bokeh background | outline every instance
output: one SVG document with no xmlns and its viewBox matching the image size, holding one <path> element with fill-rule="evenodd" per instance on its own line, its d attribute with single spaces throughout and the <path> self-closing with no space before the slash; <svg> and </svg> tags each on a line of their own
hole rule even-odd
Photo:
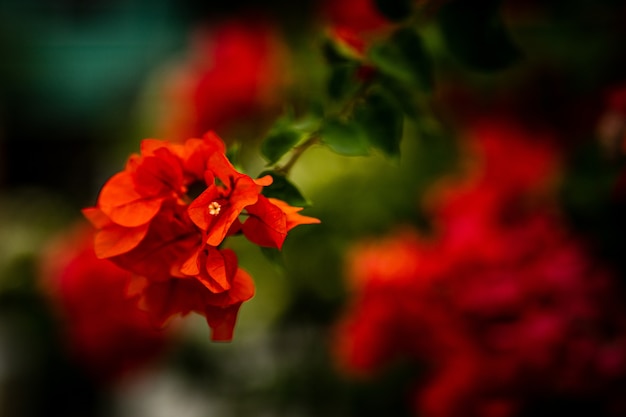
<svg viewBox="0 0 626 417">
<path fill-rule="evenodd" d="M 193 315 L 174 322 L 162 333 L 149 328 L 121 304 L 107 301 L 113 275 L 83 258 L 73 267 L 87 277 L 78 283 L 59 283 L 59 274 L 81 251 L 81 208 L 93 205 L 104 181 L 120 169 L 143 138 L 182 140 L 214 128 L 239 154 L 241 166 L 253 177 L 265 169 L 258 147 L 275 120 L 289 108 L 317 110 L 334 106 L 338 82 L 323 50 L 327 37 L 351 31 L 359 45 L 385 37 L 394 25 L 379 12 L 392 2 L 357 0 L 317 1 L 75 0 L 3 0 L 0 9 L 0 417 L 61 416 L 161 417 L 248 416 L 469 416 L 626 415 L 626 299 L 624 295 L 624 154 L 626 150 L 626 8 L 621 1 L 506 0 L 497 5 L 499 20 L 493 24 L 455 1 L 417 1 L 421 17 L 415 22 L 433 64 L 433 91 L 407 95 L 418 115 L 405 118 L 399 159 L 374 150 L 365 156 L 342 156 L 321 145 L 310 148 L 293 168 L 291 179 L 313 205 L 304 212 L 323 221 L 293 230 L 284 245 L 282 262 L 272 262 L 256 247 L 236 240 L 231 244 L 258 287 L 254 298 L 242 306 L 232 343 L 211 343 L 205 320 Z M 478 291 L 477 304 L 497 306 L 511 299 L 491 291 L 496 285 L 490 272 L 468 272 L 463 250 L 493 247 L 467 256 L 487 271 L 497 270 L 518 293 L 527 273 L 527 264 L 553 270 L 564 282 L 545 291 L 560 301 L 549 305 L 560 324 L 539 320 L 543 339 L 514 325 L 498 337 L 516 346 L 504 349 L 517 370 L 507 373 L 486 359 L 492 357 L 481 326 L 522 321 L 528 306 L 501 317 L 500 312 L 478 318 L 456 301 L 466 291 Z M 494 178 L 504 178 L 494 191 L 496 201 L 514 186 L 525 202 L 503 203 L 512 223 L 524 230 L 526 214 L 548 211 L 560 220 L 532 232 L 509 235 L 508 222 L 492 224 L 490 204 L 480 205 Z M 444 244 L 440 252 L 411 239 L 449 239 L 435 231 L 444 222 L 472 231 L 456 252 Z M 408 275 L 407 281 L 440 280 L 452 295 L 439 303 L 428 290 L 383 284 Z M 432 202 L 455 182 L 480 185 L 448 211 Z M 541 357 L 527 374 L 522 351 L 539 346 Z M 425 254 L 432 259 L 432 274 L 412 264 Z M 480 25 L 503 24 L 500 39 Z M 572 260 L 552 263 L 572 245 Z M 476 9 L 490 9 L 498 2 L 482 1 Z M 454 278 L 469 274 L 473 287 Z M 559 357 L 585 364 L 582 371 Z M 493 389 L 498 377 L 507 390 Z M 439 271 L 458 262 L 459 270 Z M 464 328 L 454 335 L 441 329 Z M 393 310 L 406 301 L 406 310 Z"/>
</svg>

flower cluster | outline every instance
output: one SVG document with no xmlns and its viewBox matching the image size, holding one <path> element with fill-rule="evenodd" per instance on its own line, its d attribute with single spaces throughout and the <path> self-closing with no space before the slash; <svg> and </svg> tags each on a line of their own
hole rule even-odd
<svg viewBox="0 0 626 417">
<path fill-rule="evenodd" d="M 447 184 L 438 188 L 428 204 L 436 224 L 434 236 L 424 236 L 416 231 L 406 230 L 384 239 L 357 247 L 350 257 L 347 274 L 351 283 L 353 298 L 337 333 L 336 351 L 341 364 L 348 372 L 369 375 L 400 359 L 415 360 L 426 365 L 426 374 L 415 393 L 415 402 L 419 415 L 434 417 L 507 417 L 523 414 L 533 402 L 543 397 L 566 397 L 594 401 L 608 406 L 605 411 L 611 415 L 623 415 L 624 405 L 621 397 L 626 379 L 626 314 L 617 297 L 615 276 L 609 269 L 596 261 L 584 244 L 570 235 L 546 197 L 546 189 L 558 166 L 558 158 L 546 137 L 529 136 L 519 127 L 505 123 L 488 123 L 475 127 L 471 145 L 480 152 L 471 165 L 473 174 L 462 184 Z"/>
<path fill-rule="evenodd" d="M 127 297 L 126 288 L 131 278 L 131 273 L 120 268 L 108 260 L 96 258 L 93 231 L 84 221 L 80 224 L 52 240 L 42 254 L 40 261 L 40 286 L 58 316 L 72 360 L 95 381 L 103 383 L 114 381 L 155 359 L 164 349 L 170 336 L 169 332 L 154 327 L 146 313 L 138 308 L 136 297 Z"/>
<path fill-rule="evenodd" d="M 242 303 L 253 296 L 254 286 L 251 277 L 239 267 L 235 252 L 221 247 L 226 237 L 241 233 L 253 243 L 263 246 L 281 248 L 289 230 L 300 224 L 319 223 L 317 219 L 300 215 L 300 209 L 261 194 L 263 187 L 272 184 L 272 176 L 254 179 L 236 170 L 225 156 L 225 145 L 217 135 L 210 131 L 201 139 L 192 137 L 183 144 L 147 139 L 141 142 L 141 152 L 130 157 L 124 170 L 111 177 L 102 188 L 96 206 L 82 210 L 97 230 L 95 238 L 95 252 L 99 258 L 107 258 L 135 275 L 129 291 L 140 296 L 141 306 L 149 312 L 156 323 L 161 325 L 174 315 L 196 312 L 205 316 L 212 331 L 212 340 L 230 340 L 238 311 Z M 202 191 L 195 197 L 196 189 Z"/>
</svg>

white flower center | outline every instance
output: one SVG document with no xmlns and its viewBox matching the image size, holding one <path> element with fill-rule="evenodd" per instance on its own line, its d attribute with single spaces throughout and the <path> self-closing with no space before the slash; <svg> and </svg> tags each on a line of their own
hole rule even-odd
<svg viewBox="0 0 626 417">
<path fill-rule="evenodd" d="M 217 202 L 213 201 L 208 205 L 209 213 L 209 214 L 213 216 L 217 216 L 220 212 L 221 208 L 221 205 Z"/>
</svg>

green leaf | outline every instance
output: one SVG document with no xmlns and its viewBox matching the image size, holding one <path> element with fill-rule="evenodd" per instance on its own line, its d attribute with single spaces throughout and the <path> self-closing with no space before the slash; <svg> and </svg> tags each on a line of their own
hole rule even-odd
<svg viewBox="0 0 626 417">
<path fill-rule="evenodd" d="M 392 21 L 398 22 L 403 20 L 409 17 L 412 13 L 412 8 L 414 0 L 374 0 L 374 4 L 380 13 L 387 18 Z"/>
<path fill-rule="evenodd" d="M 369 94 L 365 101 L 357 106 L 354 113 L 355 120 L 360 124 L 370 144 L 374 147 L 379 149 L 388 156 L 395 157 L 400 155 L 400 143 L 402 138 L 403 124 L 404 119 L 402 112 L 398 106 L 389 96 L 379 89 Z"/>
<path fill-rule="evenodd" d="M 275 248 L 267 247 L 260 247 L 261 252 L 264 256 L 279 272 L 283 272 L 286 268 L 283 253 L 279 250 Z"/>
<path fill-rule="evenodd" d="M 501 0 L 485 0 L 477 2 L 470 2 L 466 0 L 452 0 L 442 6 L 437 17 L 443 39 L 451 53 L 461 62 L 471 68 L 484 71 L 492 71 L 502 69 L 509 66 L 521 58 L 521 51 L 511 37 L 500 16 L 499 9 Z"/>
<path fill-rule="evenodd" d="M 261 144 L 261 152 L 264 158 L 268 161 L 268 165 L 272 165 L 279 161 L 281 157 L 291 150 L 300 140 L 302 136 L 300 132 L 290 125 L 281 124 L 280 126 L 275 126 Z"/>
<path fill-rule="evenodd" d="M 359 65 L 352 63 L 345 63 L 343 64 L 333 66 L 330 70 L 327 87 L 329 95 L 333 100 L 338 100 L 349 95 L 358 89 L 357 79 L 355 73 Z"/>
<path fill-rule="evenodd" d="M 417 119 L 420 113 L 418 104 L 417 103 L 416 95 L 414 90 L 405 88 L 404 84 L 391 77 L 385 76 L 377 76 L 377 82 L 385 91 L 390 96 L 391 96 L 406 116 L 412 119 Z"/>
<path fill-rule="evenodd" d="M 433 75 L 431 58 L 424 46 L 421 38 L 415 30 L 407 27 L 403 27 L 395 31 L 388 41 L 373 46 L 370 50 L 369 57 L 374 65 L 383 73 L 413 87 L 419 88 L 424 91 L 431 91 L 433 82 Z"/>
<path fill-rule="evenodd" d="M 263 188 L 262 194 L 269 198 L 276 198 L 284 201 L 293 206 L 300 207 L 309 207 L 311 204 L 301 193 L 295 185 L 288 180 L 285 176 L 272 171 L 264 171 L 258 176 L 261 177 L 269 174 L 273 179 L 273 183 L 270 185 Z"/>
<path fill-rule="evenodd" d="M 336 153 L 348 156 L 360 156 L 369 154 L 367 139 L 362 129 L 357 123 L 345 121 L 336 118 L 327 120 L 325 124 L 321 127 L 321 141 Z"/>
</svg>

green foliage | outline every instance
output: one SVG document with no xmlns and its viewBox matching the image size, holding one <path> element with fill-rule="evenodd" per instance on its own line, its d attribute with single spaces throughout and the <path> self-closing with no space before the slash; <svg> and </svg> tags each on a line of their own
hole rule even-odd
<svg viewBox="0 0 626 417">
<path fill-rule="evenodd" d="M 454 0 L 442 5 L 438 17 L 441 32 L 449 50 L 459 61 L 473 69 L 487 71 L 499 70 L 509 66 L 520 59 L 521 53 L 511 37 L 500 16 L 499 12 L 500 0 L 488 0 L 477 2 L 470 2 L 463 0 Z"/>
<path fill-rule="evenodd" d="M 348 156 L 363 156 L 369 154 L 369 148 L 366 133 L 360 125 L 351 121 L 345 121 L 338 118 L 330 118 L 323 125 L 320 133 L 322 142 L 336 153 Z"/>
<path fill-rule="evenodd" d="M 372 47 L 369 53 L 369 57 L 373 64 L 377 67 L 380 72 L 405 84 L 407 88 L 416 88 L 423 91 L 430 91 L 433 86 L 433 72 L 431 58 L 426 49 L 419 34 L 413 28 L 407 27 L 399 27 L 386 42 L 377 44 Z"/>
<path fill-rule="evenodd" d="M 264 171 L 258 176 L 261 177 L 269 174 L 273 179 L 272 184 L 263 188 L 263 195 L 269 198 L 276 198 L 284 201 L 293 206 L 302 207 L 310 206 L 310 202 L 303 196 L 297 187 L 288 180 L 286 176 L 273 171 Z"/>
<path fill-rule="evenodd" d="M 261 252 L 266 259 L 279 271 L 282 273 L 285 269 L 285 262 L 283 254 L 281 251 L 275 248 L 267 247 L 260 247 Z"/>
<path fill-rule="evenodd" d="M 261 154 L 267 161 L 269 165 L 274 165 L 302 139 L 303 134 L 302 130 L 295 123 L 293 111 L 289 110 L 285 114 L 276 121 L 261 144 Z"/>
<path fill-rule="evenodd" d="M 272 165 L 276 163 L 300 141 L 302 134 L 290 125 L 282 125 L 282 126 L 272 129 L 261 145 L 261 152 L 268 162 L 268 165 Z"/>
<path fill-rule="evenodd" d="M 330 98 L 335 100 L 339 100 L 344 98 L 355 92 L 358 88 L 359 85 L 355 73 L 358 68 L 358 64 L 352 62 L 348 62 L 332 66 L 330 70 L 327 87 Z"/>
<path fill-rule="evenodd" d="M 373 92 L 361 103 L 355 109 L 354 114 L 356 122 L 360 125 L 370 145 L 380 150 L 388 156 L 395 157 L 399 156 L 400 152 L 400 143 L 402 138 L 403 124 L 403 116 L 401 111 L 397 104 L 382 90 L 378 89 Z"/>
</svg>

